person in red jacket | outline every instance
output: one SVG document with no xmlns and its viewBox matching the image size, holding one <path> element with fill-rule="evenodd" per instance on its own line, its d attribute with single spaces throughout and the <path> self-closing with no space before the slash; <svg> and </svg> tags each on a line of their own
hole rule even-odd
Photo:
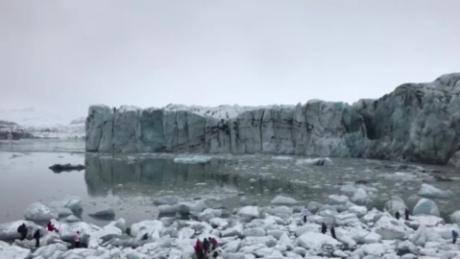
<svg viewBox="0 0 460 259">
<path fill-rule="evenodd" d="M 57 233 L 59 232 L 55 226 L 53 225 L 51 221 L 49 221 L 47 225 L 47 228 L 49 232 L 53 232 L 53 231 Z"/>
<path fill-rule="evenodd" d="M 196 258 L 198 259 L 202 259 L 204 258 L 203 247 L 201 242 L 198 238 L 197 240 L 194 247 L 195 253 Z"/>
</svg>

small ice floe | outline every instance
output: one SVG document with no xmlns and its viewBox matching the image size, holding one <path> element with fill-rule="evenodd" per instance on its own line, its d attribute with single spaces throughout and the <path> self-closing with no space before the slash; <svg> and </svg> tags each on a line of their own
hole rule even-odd
<svg viewBox="0 0 460 259">
<path fill-rule="evenodd" d="M 450 215 L 450 219 L 452 223 L 456 223 L 456 224 L 460 225 L 460 210 L 458 210 L 454 212 Z"/>
<path fill-rule="evenodd" d="M 271 202 L 271 204 L 277 206 L 281 205 L 292 206 L 296 205 L 299 203 L 296 199 L 283 195 L 277 195 L 276 198 L 275 196 Z"/>
<path fill-rule="evenodd" d="M 94 218 L 95 218 L 107 220 L 111 220 L 115 218 L 115 212 L 113 208 L 107 207 L 103 207 L 105 208 L 101 208 L 91 213 L 88 215 Z"/>
<path fill-rule="evenodd" d="M 41 223 L 46 222 L 52 219 L 57 217 L 57 213 L 45 205 L 39 202 L 38 202 L 31 204 L 26 210 L 25 215 L 24 213 L 24 218 L 28 220 Z"/>
<path fill-rule="evenodd" d="M 323 166 L 328 166 L 333 164 L 332 160 L 331 159 L 326 157 L 327 158 L 313 158 L 297 159 L 296 164 L 297 165 L 306 165 Z"/>
<path fill-rule="evenodd" d="M 423 197 L 430 198 L 448 198 L 451 196 L 451 192 L 449 191 L 445 191 L 431 185 L 427 184 L 422 184 L 420 189 L 418 193 L 418 195 Z"/>
<path fill-rule="evenodd" d="M 381 177 L 388 180 L 399 181 L 405 182 L 408 181 L 415 181 L 419 180 L 419 179 L 416 174 L 411 173 L 407 172 L 397 172 L 393 173 L 390 173 L 382 175 Z"/>
<path fill-rule="evenodd" d="M 210 162 L 212 159 L 212 157 L 211 156 L 201 155 L 181 155 L 174 158 L 174 163 L 187 164 L 202 164 Z"/>
<path fill-rule="evenodd" d="M 433 201 L 429 199 L 423 198 L 418 201 L 413 210 L 413 214 L 416 215 L 429 215 L 440 216 L 440 213 L 438 207 L 434 201 Z"/>
<path fill-rule="evenodd" d="M 272 160 L 284 161 L 288 161 L 293 159 L 293 157 L 291 156 L 272 156 Z"/>
</svg>

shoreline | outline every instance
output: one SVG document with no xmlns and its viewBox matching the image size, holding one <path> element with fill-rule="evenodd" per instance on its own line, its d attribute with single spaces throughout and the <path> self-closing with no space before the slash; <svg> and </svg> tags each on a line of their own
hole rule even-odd
<svg viewBox="0 0 460 259">
<path fill-rule="evenodd" d="M 22 220 L 0 224 L 0 239 L 12 243 L 0 242 L 0 258 L 83 258 L 93 256 L 90 258 L 193 258 L 196 240 L 211 237 L 217 239 L 219 258 L 345 258 L 373 258 L 377 257 L 392 258 L 450 258 L 460 255 L 460 244 L 452 244 L 452 230 L 459 232 L 458 224 L 446 224 L 433 209 L 421 211 L 419 203 L 408 220 L 394 218 L 396 211 L 404 216 L 405 202 L 395 196 L 385 204 L 386 212 L 375 209 L 369 210 L 364 206 L 355 203 L 360 203 L 355 194 L 350 196 L 330 194 L 328 203 L 322 204 L 312 201 L 307 204 L 301 204 L 291 197 L 279 195 L 272 200 L 270 206 L 261 207 L 248 205 L 231 210 L 224 208 L 213 208 L 201 200 L 184 202 L 170 197 L 165 197 L 158 206 L 162 207 L 164 213 L 157 218 L 141 221 L 128 226 L 124 219 L 117 219 L 101 227 L 78 220 L 75 214 L 83 210 L 76 199 L 62 202 L 59 213 L 72 213 L 66 217 L 77 221 L 69 223 L 61 219 L 56 220 L 55 208 L 51 209 L 42 204 L 35 204 L 27 209 L 25 216 L 29 221 Z M 30 229 L 29 234 L 38 228 L 43 235 L 40 239 L 41 247 L 34 250 L 34 240 L 21 241 L 12 239 L 18 238 L 17 227 L 24 222 Z M 80 231 L 85 248 L 69 249 L 76 231 Z M 50 218 L 60 234 L 49 232 L 33 221 L 47 222 Z M 321 223 L 327 223 L 327 234 L 320 233 Z M 307 223 L 302 222 L 306 207 L 310 213 L 307 217 Z M 330 233 L 330 226 L 335 226 L 336 240 Z M 103 211 L 106 217 L 111 212 Z"/>
</svg>

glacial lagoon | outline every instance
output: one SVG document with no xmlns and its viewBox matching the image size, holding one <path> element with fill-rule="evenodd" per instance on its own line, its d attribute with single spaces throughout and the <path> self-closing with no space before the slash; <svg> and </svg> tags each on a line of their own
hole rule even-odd
<svg viewBox="0 0 460 259">
<path fill-rule="evenodd" d="M 180 200 L 207 200 L 212 207 L 233 209 L 247 204 L 266 205 L 278 194 L 284 194 L 294 198 L 306 205 L 310 201 L 326 202 L 330 194 L 339 194 L 347 189 L 346 186 L 360 186 L 366 190 L 370 200 L 366 205 L 382 209 L 384 203 L 393 195 L 400 195 L 411 209 L 420 197 L 417 194 L 422 183 L 427 183 L 443 190 L 450 191 L 452 195 L 447 199 L 434 199 L 438 205 L 444 218 L 448 220 L 447 215 L 460 208 L 460 191 L 458 187 L 460 175 L 453 167 L 402 163 L 378 160 L 331 158 L 322 166 L 312 164 L 313 160 L 304 157 L 260 155 L 211 155 L 189 154 L 140 154 L 120 155 L 85 153 L 82 141 L 65 141 L 45 142 L 41 139 L 13 142 L 0 142 L 0 187 L 3 193 L 10 194 L 0 196 L 0 223 L 21 219 L 25 210 L 31 203 L 38 201 L 48 204 L 55 201 L 77 196 L 81 198 L 83 207 L 82 219 L 102 226 L 105 221 L 92 218 L 88 214 L 104 207 L 114 208 L 117 217 L 124 217 L 129 223 L 160 216 L 156 201 L 164 197 L 176 197 Z M 56 163 L 85 164 L 86 170 L 55 173 L 47 168 Z"/>
</svg>

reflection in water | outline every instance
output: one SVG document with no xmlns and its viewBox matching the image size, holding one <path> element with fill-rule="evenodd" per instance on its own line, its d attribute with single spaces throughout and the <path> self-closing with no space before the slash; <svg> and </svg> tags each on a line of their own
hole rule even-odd
<svg viewBox="0 0 460 259">
<path fill-rule="evenodd" d="M 253 178 L 248 174 L 234 171 L 230 161 L 214 159 L 206 163 L 189 164 L 175 163 L 171 157 L 165 158 L 142 158 L 130 159 L 126 157 L 113 157 L 105 155 L 87 154 L 85 158 L 86 169 L 85 176 L 89 194 L 93 196 L 105 196 L 109 194 L 124 195 L 144 195 L 149 194 L 154 195 L 159 192 L 167 192 L 185 196 L 196 195 L 218 187 L 234 189 L 239 192 L 256 195 L 266 195 L 281 191 L 296 196 L 302 195 L 306 190 L 305 186 L 299 187 L 289 181 L 282 181 L 274 177 L 263 177 Z"/>
<path fill-rule="evenodd" d="M 141 154 L 121 156 L 98 154 L 39 152 L 24 153 L 0 152 L 0 189 L 5 193 L 14 194 L 14 199 L 9 195 L 0 195 L 0 222 L 15 220 L 22 217 L 26 207 L 33 202 L 40 201 L 46 204 L 69 197 L 77 196 L 81 198 L 84 209 L 83 219 L 94 222 L 93 218 L 85 218 L 87 214 L 103 206 L 115 208 L 118 217 L 122 217 L 131 222 L 154 217 L 158 211 L 153 202 L 160 196 L 169 195 L 177 196 L 181 202 L 199 198 L 205 200 L 214 199 L 219 205 L 224 205 L 229 208 L 249 203 L 257 205 L 267 205 L 276 194 L 281 193 L 289 195 L 305 204 L 311 201 L 325 202 L 330 194 L 343 194 L 341 189 L 344 185 L 357 183 L 368 190 L 372 189 L 373 206 L 381 207 L 392 195 L 400 195 L 411 208 L 420 199 L 417 195 L 422 183 L 427 183 L 441 189 L 450 191 L 454 194 L 448 199 L 434 199 L 445 216 L 458 209 L 460 203 L 459 172 L 453 168 L 406 164 L 382 161 L 355 159 L 333 159 L 332 164 L 327 166 L 312 166 L 304 163 L 305 157 L 276 157 L 264 155 L 225 156 L 221 155 L 211 156 L 210 162 L 198 164 L 185 164 L 175 163 L 173 159 L 183 155 L 167 154 Z M 49 166 L 57 163 L 86 164 L 86 171 L 56 174 L 49 170 Z M 18 186 L 33 186 L 33 188 L 25 188 L 18 193 Z"/>
<path fill-rule="evenodd" d="M 372 190 L 372 204 L 367 205 L 382 208 L 384 203 L 393 195 L 398 194 L 412 207 L 418 199 L 416 195 L 422 182 L 427 182 L 444 189 L 452 189 L 456 182 L 438 182 L 432 176 L 432 172 L 443 171 L 442 175 L 456 180 L 456 175 L 452 175 L 447 168 L 431 169 L 417 165 L 401 164 L 383 161 L 350 159 L 334 159 L 333 165 L 323 166 L 313 166 L 299 163 L 297 158 L 282 160 L 267 156 L 234 156 L 230 158 L 214 157 L 208 162 L 196 164 L 183 164 L 174 162 L 174 155 L 168 156 L 112 156 L 92 154 L 87 154 L 85 179 L 90 196 L 104 196 L 112 194 L 122 197 L 133 196 L 155 197 L 160 195 L 171 194 L 187 198 L 213 196 L 217 199 L 223 199 L 227 190 L 232 190 L 234 195 L 244 195 L 247 202 L 265 206 L 278 193 L 287 194 L 305 203 L 312 200 L 324 202 L 331 193 L 340 193 L 340 187 L 346 183 L 356 183 Z M 453 208 L 448 206 L 450 200 L 437 200 L 438 206 L 445 212 L 450 213 Z M 456 188 L 454 192 L 459 193 Z"/>
</svg>

